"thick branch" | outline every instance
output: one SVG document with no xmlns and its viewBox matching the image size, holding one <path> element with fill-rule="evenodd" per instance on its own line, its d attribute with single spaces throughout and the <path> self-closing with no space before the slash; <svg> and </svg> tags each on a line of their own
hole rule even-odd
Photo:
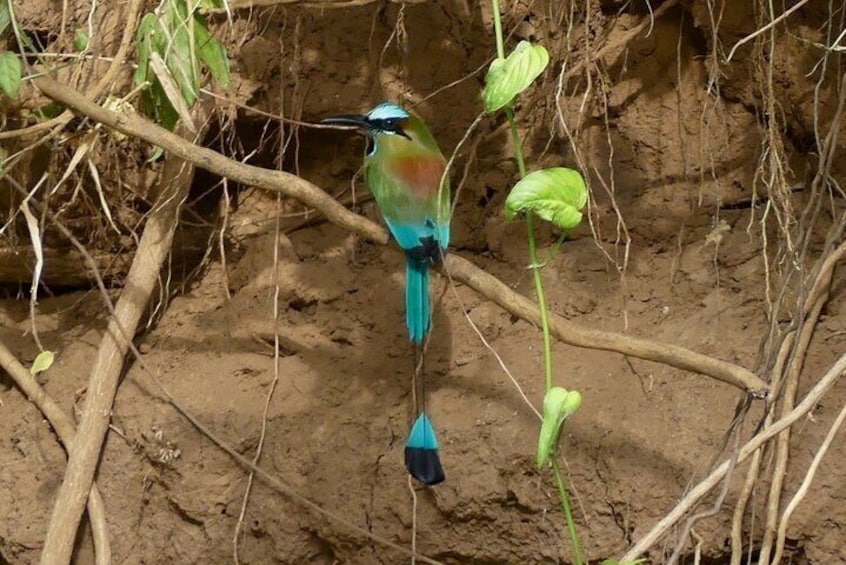
<svg viewBox="0 0 846 565">
<path fill-rule="evenodd" d="M 39 77 L 34 82 L 47 96 L 66 105 L 78 112 L 122 132 L 161 147 L 171 154 L 212 172 L 239 182 L 282 193 L 324 213 L 329 221 L 375 242 L 385 244 L 388 240 L 386 231 L 375 223 L 348 210 L 329 195 L 308 181 L 289 173 L 265 169 L 237 162 L 209 149 L 197 146 L 134 113 L 115 113 L 87 100 L 77 92 L 68 89 L 47 77 Z M 748 369 L 694 352 L 679 346 L 608 332 L 581 328 L 554 314 L 551 319 L 552 330 L 559 339 L 573 346 L 613 351 L 699 373 L 724 381 L 759 396 L 765 395 L 769 386 Z M 455 256 L 449 256 L 446 265 L 455 280 L 465 283 L 513 314 L 529 321 L 538 321 L 539 311 L 531 301 L 511 290 L 499 280 L 465 260 Z"/>
<path fill-rule="evenodd" d="M 553 313 L 550 317 L 550 328 L 553 334 L 564 343 L 578 347 L 611 351 L 646 360 L 663 363 L 682 369 L 708 375 L 757 395 L 763 395 L 767 390 L 767 385 L 753 373 L 740 366 L 698 353 L 679 346 L 612 332 L 581 327 L 559 315 Z M 540 315 L 537 306 L 528 298 L 515 292 L 498 279 L 461 257 L 449 255 L 445 265 L 454 280 L 459 280 L 516 316 L 536 324 L 540 324 Z"/>
<path fill-rule="evenodd" d="M 152 293 L 160 279 L 160 270 L 170 250 L 181 206 L 187 196 L 195 168 L 177 156 L 168 155 L 160 179 L 163 189 L 148 218 L 122 292 L 101 341 L 89 382 L 81 419 L 76 438 L 69 453 L 69 460 L 53 511 L 41 558 L 42 565 L 63 565 L 70 562 L 77 530 L 85 501 L 88 497 L 110 420 L 112 408 L 129 343 L 127 339 L 134 335 Z"/>
</svg>

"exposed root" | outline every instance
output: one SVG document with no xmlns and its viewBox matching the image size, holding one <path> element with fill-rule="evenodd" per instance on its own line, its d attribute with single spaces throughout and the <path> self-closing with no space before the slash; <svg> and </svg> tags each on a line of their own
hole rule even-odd
<svg viewBox="0 0 846 565">
<path fill-rule="evenodd" d="M 78 525 L 99 460 L 102 446 L 109 424 L 111 411 L 126 353 L 130 345 L 128 338 L 134 334 L 155 287 L 159 282 L 159 273 L 169 252 L 180 209 L 187 195 L 194 168 L 177 157 L 169 157 L 165 165 L 168 183 L 148 220 L 124 288 L 102 340 L 89 384 L 77 437 L 70 452 L 64 480 L 59 490 L 42 551 L 42 564 L 69 563 Z"/>
</svg>

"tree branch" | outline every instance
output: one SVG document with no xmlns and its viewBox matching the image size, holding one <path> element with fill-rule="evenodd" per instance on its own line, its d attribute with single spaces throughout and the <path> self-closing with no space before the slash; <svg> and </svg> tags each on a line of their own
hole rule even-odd
<svg viewBox="0 0 846 565">
<path fill-rule="evenodd" d="M 386 244 L 389 238 L 385 229 L 370 220 L 350 211 L 314 184 L 287 172 L 259 168 L 230 159 L 217 152 L 191 143 L 134 113 L 116 113 L 87 100 L 79 93 L 65 87 L 48 77 L 43 76 L 33 80 L 37 87 L 48 96 L 80 113 L 117 130 L 163 148 L 168 153 L 218 175 L 267 190 L 281 193 L 323 213 L 330 222 L 377 243 Z M 562 342 L 579 347 L 612 351 L 706 375 L 731 384 L 759 397 L 765 396 L 769 390 L 767 384 L 748 369 L 673 345 L 611 332 L 582 328 L 554 314 L 550 319 L 553 332 Z M 445 264 L 454 279 L 464 283 L 516 316 L 534 323 L 539 319 L 539 310 L 529 299 L 513 291 L 496 278 L 464 259 L 451 254 Z"/>
<path fill-rule="evenodd" d="M 680 346 L 613 332 L 582 327 L 554 313 L 550 315 L 550 330 L 562 342 L 578 347 L 610 351 L 642 359 L 666 364 L 681 369 L 707 375 L 747 391 L 757 396 L 765 396 L 768 386 L 752 372 L 740 366 L 698 353 Z M 446 267 L 453 278 L 464 283 L 512 314 L 535 324 L 540 324 L 540 314 L 536 304 L 526 297 L 515 292 L 498 279 L 461 257 L 449 255 L 446 262 Z"/>
</svg>

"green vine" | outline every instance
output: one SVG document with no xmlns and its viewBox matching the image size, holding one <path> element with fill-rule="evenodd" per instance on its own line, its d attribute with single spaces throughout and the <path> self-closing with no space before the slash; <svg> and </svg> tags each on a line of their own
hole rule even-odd
<svg viewBox="0 0 846 565">
<path fill-rule="evenodd" d="M 545 393 L 543 422 L 538 443 L 538 464 L 541 468 L 548 460 L 551 465 L 571 541 L 575 565 L 583 565 L 584 561 L 577 533 L 564 478 L 555 456 L 564 420 L 577 410 L 581 401 L 580 393 L 553 386 L 552 343 L 548 314 L 535 235 L 534 221 L 537 216 L 552 222 L 564 230 L 573 229 L 581 220 L 581 210 L 586 202 L 586 188 L 580 173 L 560 167 L 528 173 L 514 113 L 514 102 L 518 94 L 530 86 L 548 64 L 549 56 L 544 47 L 521 42 L 509 56 L 505 56 L 499 0 L 491 0 L 498 57 L 489 69 L 483 94 L 486 110 L 490 113 L 502 109 L 508 121 L 520 178 L 506 200 L 506 217 L 510 219 L 520 212 L 525 213 L 530 261 L 541 318 L 543 342 Z"/>
</svg>

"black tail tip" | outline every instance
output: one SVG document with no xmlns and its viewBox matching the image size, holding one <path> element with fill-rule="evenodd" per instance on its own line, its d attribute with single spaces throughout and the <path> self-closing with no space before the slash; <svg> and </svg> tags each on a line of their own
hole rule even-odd
<svg viewBox="0 0 846 565">
<path fill-rule="evenodd" d="M 427 486 L 433 486 L 442 482 L 445 480 L 445 475 L 436 449 L 428 449 L 409 447 L 405 447 L 405 462 L 408 472 L 418 481 Z"/>
</svg>

